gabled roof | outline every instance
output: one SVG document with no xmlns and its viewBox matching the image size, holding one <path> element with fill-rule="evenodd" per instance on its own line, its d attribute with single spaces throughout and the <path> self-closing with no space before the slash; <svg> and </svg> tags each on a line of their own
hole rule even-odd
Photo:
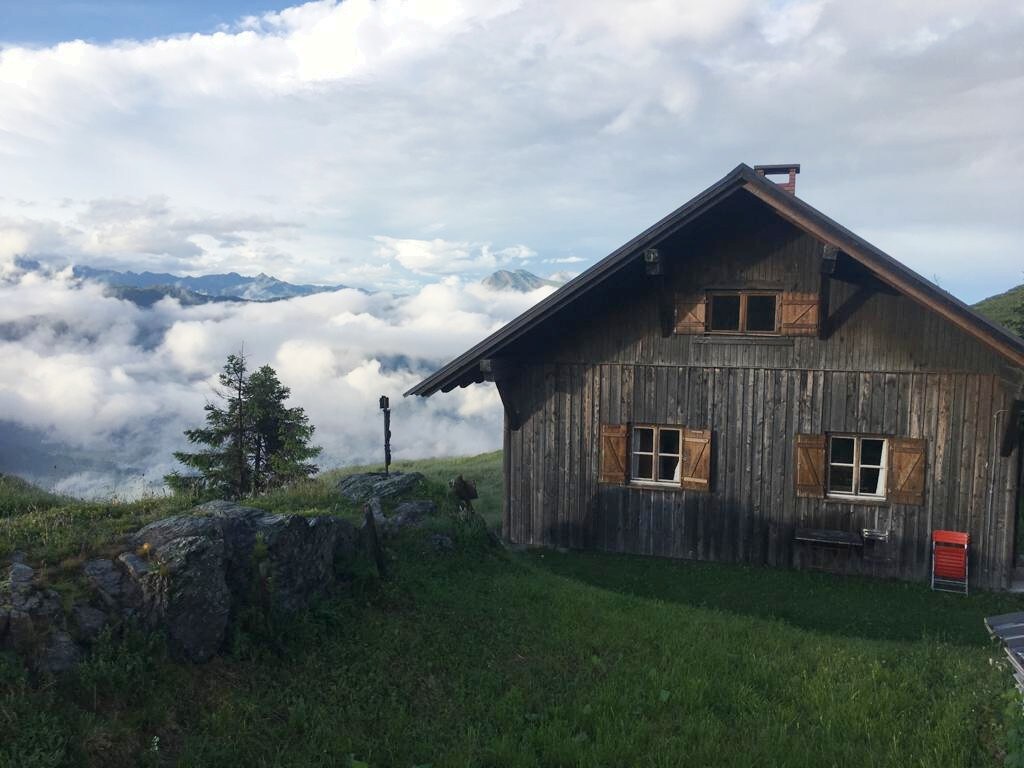
<svg viewBox="0 0 1024 768">
<path fill-rule="evenodd" d="M 506 346 L 530 331 L 635 260 L 640 259 L 645 248 L 653 247 L 739 190 L 752 194 L 794 225 L 847 254 L 894 288 L 935 311 L 1000 354 L 1015 367 L 1024 367 L 1024 341 L 976 312 L 957 298 L 850 231 L 794 195 L 787 193 L 745 164 L 740 164 L 728 174 L 667 216 L 622 246 L 494 333 L 410 389 L 404 394 L 428 396 L 440 390 L 447 391 L 460 384 L 482 380 L 481 374 L 472 375 L 482 359 L 494 357 Z"/>
</svg>

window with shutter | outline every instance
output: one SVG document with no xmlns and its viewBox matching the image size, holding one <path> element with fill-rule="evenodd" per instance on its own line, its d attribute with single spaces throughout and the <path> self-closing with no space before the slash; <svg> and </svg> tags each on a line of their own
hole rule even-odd
<svg viewBox="0 0 1024 768">
<path fill-rule="evenodd" d="M 629 484 L 634 485 L 705 491 L 709 490 L 711 457 L 711 434 L 710 430 L 651 424 L 632 425 L 628 449 L 630 458 L 628 480 Z"/>
<path fill-rule="evenodd" d="M 924 505 L 925 485 L 926 441 L 921 439 L 903 438 L 891 439 L 888 500 L 898 504 L 917 505 Z"/>
<path fill-rule="evenodd" d="M 797 495 L 801 497 L 822 498 L 825 494 L 826 442 L 826 435 L 816 434 L 797 434 L 795 442 L 796 464 L 795 481 Z"/>
<path fill-rule="evenodd" d="M 627 480 L 627 473 L 628 439 L 629 429 L 627 425 L 612 425 L 606 424 L 601 426 L 601 470 L 599 478 L 600 483 L 623 485 Z"/>
<path fill-rule="evenodd" d="M 817 336 L 819 325 L 819 298 L 817 294 L 811 293 L 783 293 L 780 298 L 780 312 L 779 333 L 788 336 Z"/>
</svg>

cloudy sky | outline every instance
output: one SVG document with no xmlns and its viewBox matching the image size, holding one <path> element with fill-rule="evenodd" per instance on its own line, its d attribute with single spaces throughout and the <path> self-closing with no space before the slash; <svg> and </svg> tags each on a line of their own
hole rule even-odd
<svg viewBox="0 0 1024 768">
<path fill-rule="evenodd" d="M 148 473 L 167 468 L 157 460 L 210 391 L 209 376 L 230 349 L 244 342 L 257 363 L 273 363 L 317 422 L 331 462 L 371 456 L 376 423 L 352 403 L 387 387 L 393 393 L 505 321 L 543 294 L 501 299 L 481 294 L 477 280 L 497 267 L 525 267 L 541 275 L 585 268 L 741 162 L 802 162 L 797 194 L 968 302 L 1022 282 L 1024 131 L 1024 5 L 1008 0 L 827 2 L 513 0 L 325 1 L 290 7 L 248 2 L 0 0 L 0 328 L 4 365 L 0 375 L 0 420 L 83 450 L 133 450 Z M 381 292 L 372 297 L 349 291 L 274 305 L 183 309 L 170 302 L 147 313 L 55 276 L 26 275 L 12 265 L 20 254 L 59 268 L 69 263 L 194 274 L 233 270 L 304 282 L 342 283 Z M 403 406 L 409 428 L 406 455 L 498 447 L 500 417 L 492 391 Z M 437 441 L 439 418 L 461 426 Z"/>
</svg>

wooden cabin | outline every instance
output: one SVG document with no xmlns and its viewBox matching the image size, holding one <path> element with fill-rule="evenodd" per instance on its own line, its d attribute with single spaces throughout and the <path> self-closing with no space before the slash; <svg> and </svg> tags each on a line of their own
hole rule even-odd
<svg viewBox="0 0 1024 768">
<path fill-rule="evenodd" d="M 817 568 L 918 580 L 928 579 L 933 529 L 969 532 L 971 585 L 1005 589 L 1014 568 L 1021 462 L 1017 445 L 1024 370 L 1024 342 L 801 200 L 794 192 L 798 165 L 740 167 L 406 393 L 425 396 L 478 382 L 495 381 L 505 407 L 503 536 L 516 544 L 592 549 L 691 559 Z M 782 185 L 767 177 L 785 174 Z"/>
</svg>

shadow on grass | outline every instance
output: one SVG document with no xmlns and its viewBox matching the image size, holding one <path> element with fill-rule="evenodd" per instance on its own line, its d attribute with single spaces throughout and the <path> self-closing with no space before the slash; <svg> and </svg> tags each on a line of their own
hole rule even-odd
<svg viewBox="0 0 1024 768">
<path fill-rule="evenodd" d="M 912 583 L 741 565 L 672 560 L 652 557 L 586 552 L 563 553 L 547 550 L 535 550 L 523 555 L 533 566 L 557 575 L 623 594 L 759 618 L 780 620 L 802 629 L 836 635 L 888 641 L 917 641 L 925 637 L 961 645 L 983 646 L 989 642 L 983 623 L 984 616 L 1024 610 L 1024 598 L 1006 593 L 978 592 L 967 597 L 931 591 L 927 584 Z"/>
</svg>

